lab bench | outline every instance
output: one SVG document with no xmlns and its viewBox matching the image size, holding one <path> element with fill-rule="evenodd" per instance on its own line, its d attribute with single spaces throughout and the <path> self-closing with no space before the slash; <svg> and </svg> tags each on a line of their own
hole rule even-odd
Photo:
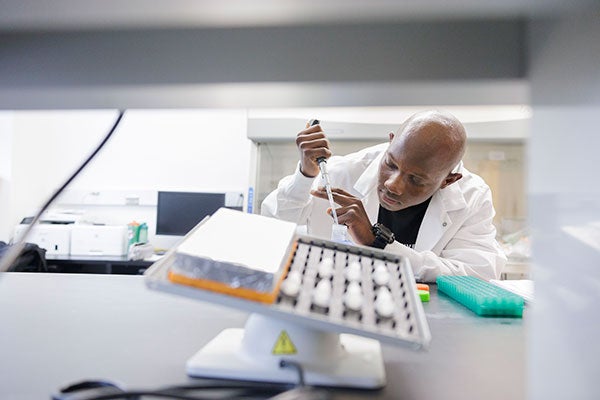
<svg viewBox="0 0 600 400">
<path fill-rule="evenodd" d="M 203 382 L 187 377 L 185 371 L 186 360 L 225 328 L 243 327 L 248 314 L 239 310 L 150 290 L 145 287 L 143 276 L 28 273 L 0 274 L 0 313 L 4 327 L 0 333 L 0 370 L 7 372 L 0 376 L 0 398 L 23 399 L 49 398 L 50 394 L 66 384 L 84 379 L 101 378 L 116 380 L 131 388 L 155 388 L 170 385 Z M 381 390 L 328 389 L 333 399 L 399 399 L 410 400 L 433 399 L 458 400 L 482 399 L 495 400 L 526 399 L 527 323 L 527 312 L 522 318 L 481 318 L 436 290 L 436 286 L 431 284 L 431 301 L 423 305 L 432 335 L 431 345 L 427 351 L 419 352 L 396 346 L 384 345 L 383 354 L 388 384 Z"/>
</svg>

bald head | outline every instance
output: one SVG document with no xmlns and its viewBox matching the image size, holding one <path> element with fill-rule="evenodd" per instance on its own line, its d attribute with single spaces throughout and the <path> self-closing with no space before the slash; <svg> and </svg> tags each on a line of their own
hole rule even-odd
<svg viewBox="0 0 600 400">
<path fill-rule="evenodd" d="M 460 161 L 464 155 L 466 143 L 466 132 L 461 122 L 451 114 L 435 110 L 416 113 L 407 119 L 401 126 L 391 142 L 390 152 L 404 147 L 404 150 L 429 164 L 440 166 L 450 172 Z"/>
<path fill-rule="evenodd" d="M 453 115 L 438 111 L 425 111 L 413 115 L 403 123 L 397 133 L 390 135 L 390 144 L 380 164 L 378 183 L 378 192 L 381 205 L 388 210 L 395 211 L 419 204 L 431 197 L 438 189 L 442 189 L 462 178 L 461 174 L 453 171 L 463 157 L 466 143 L 466 135 L 464 127 Z"/>
</svg>

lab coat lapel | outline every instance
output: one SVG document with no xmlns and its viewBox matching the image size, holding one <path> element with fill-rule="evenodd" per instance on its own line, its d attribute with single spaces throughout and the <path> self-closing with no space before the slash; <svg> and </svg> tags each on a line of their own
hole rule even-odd
<svg viewBox="0 0 600 400">
<path fill-rule="evenodd" d="M 421 251 L 432 250 L 442 237 L 446 231 L 452 227 L 452 212 L 466 207 L 466 202 L 459 185 L 455 183 L 437 191 L 433 196 L 427 209 L 419 230 L 415 245 L 415 251 Z"/>
<path fill-rule="evenodd" d="M 372 225 L 377 222 L 379 207 L 379 199 L 376 191 L 378 178 L 379 165 L 384 152 L 382 152 L 371 162 L 356 182 L 353 188 L 356 194 L 361 200 Z"/>
</svg>

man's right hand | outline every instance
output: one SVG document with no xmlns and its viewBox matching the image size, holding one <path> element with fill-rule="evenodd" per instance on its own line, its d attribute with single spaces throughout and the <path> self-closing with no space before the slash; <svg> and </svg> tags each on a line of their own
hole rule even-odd
<svg viewBox="0 0 600 400">
<path fill-rule="evenodd" d="M 329 148 L 329 143 L 320 125 L 311 126 L 307 123 L 306 129 L 305 129 L 298 133 L 296 140 L 296 144 L 300 152 L 300 160 L 301 164 L 300 168 L 300 172 L 307 177 L 314 177 L 318 175 L 320 171 L 318 166 L 317 159 L 321 157 L 328 159 L 332 154 Z"/>
</svg>

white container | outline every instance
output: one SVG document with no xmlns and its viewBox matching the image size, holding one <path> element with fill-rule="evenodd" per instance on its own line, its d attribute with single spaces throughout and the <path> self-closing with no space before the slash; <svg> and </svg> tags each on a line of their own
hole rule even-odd
<svg viewBox="0 0 600 400">
<path fill-rule="evenodd" d="M 70 251 L 71 233 L 73 224 L 41 224 L 34 227 L 26 241 L 30 243 L 34 243 L 46 250 L 46 255 L 69 255 Z M 14 239 L 19 240 L 29 226 L 26 224 L 20 224 L 15 227 L 14 234 Z"/>
<path fill-rule="evenodd" d="M 127 225 L 96 225 L 74 224 L 71 236 L 71 256 L 123 256 L 127 254 Z"/>
</svg>

